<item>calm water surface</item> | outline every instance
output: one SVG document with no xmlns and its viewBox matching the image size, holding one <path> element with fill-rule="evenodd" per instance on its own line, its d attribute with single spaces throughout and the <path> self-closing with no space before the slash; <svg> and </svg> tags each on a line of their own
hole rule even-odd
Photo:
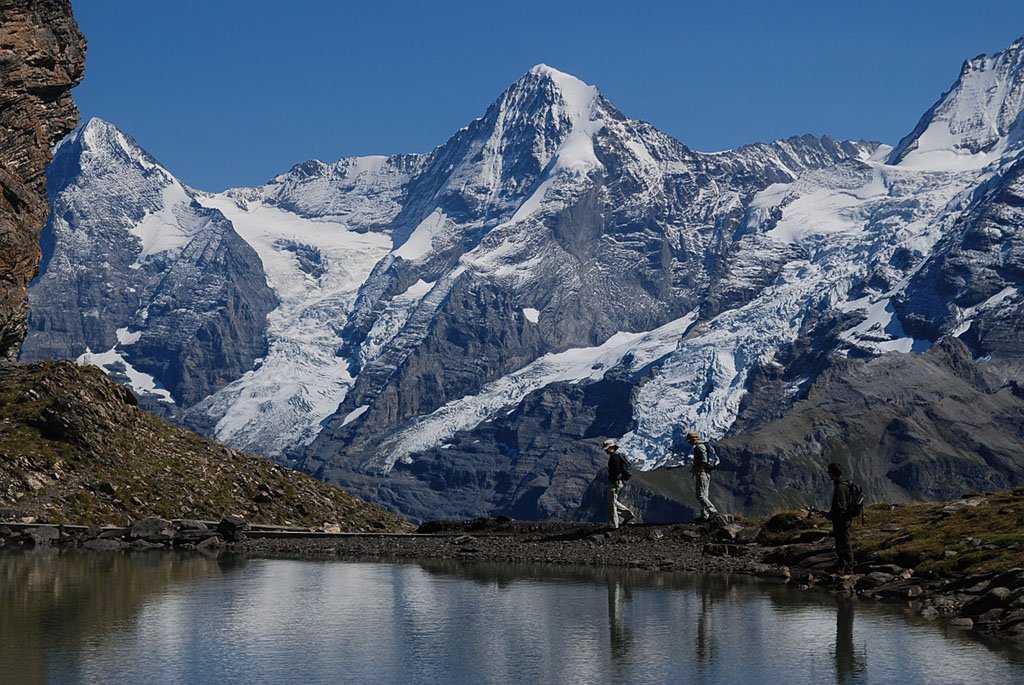
<svg viewBox="0 0 1024 685">
<path fill-rule="evenodd" d="M 145 685 L 243 683 L 553 683 L 697 683 L 701 684 L 894 683 L 1024 683 L 1024 652 L 1000 643 L 981 641 L 935 623 L 909 618 L 892 606 L 840 602 L 826 594 L 802 593 L 778 585 L 737 578 L 702 578 L 633 572 L 446 563 L 398 564 L 209 559 L 160 553 L 144 555 L 0 554 L 0 684 L 141 683 Z"/>
</svg>

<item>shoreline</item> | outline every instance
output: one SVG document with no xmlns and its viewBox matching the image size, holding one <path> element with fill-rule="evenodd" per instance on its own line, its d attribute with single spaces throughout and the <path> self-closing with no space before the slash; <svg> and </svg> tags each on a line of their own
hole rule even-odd
<svg viewBox="0 0 1024 685">
<path fill-rule="evenodd" d="M 444 561 L 509 564 L 542 564 L 558 567 L 600 567 L 698 575 L 741 575 L 779 580 L 798 590 L 824 589 L 846 597 L 902 604 L 925 619 L 941 619 L 958 628 L 1024 641 L 1024 557 L 1017 542 L 1001 548 L 968 535 L 957 553 L 948 540 L 936 549 L 928 536 L 939 523 L 963 536 L 959 525 L 967 521 L 985 522 L 989 507 L 1006 514 L 1008 501 L 1018 508 L 1023 492 L 945 503 L 914 505 L 900 509 L 874 505 L 856 531 L 854 575 L 836 576 L 832 537 L 821 521 L 796 512 L 783 512 L 761 522 L 740 520 L 724 525 L 685 523 L 627 525 L 615 531 L 605 524 L 561 521 L 517 521 L 504 517 L 427 522 L 414 532 L 342 532 L 337 525 L 316 529 L 251 524 L 236 516 L 225 516 L 220 522 L 150 517 L 119 527 L 62 526 L 35 522 L 0 524 L 0 549 L 44 547 L 102 552 L 192 551 L 213 557 L 226 553 L 250 558 L 398 562 Z M 931 556 L 920 551 L 933 548 Z"/>
</svg>

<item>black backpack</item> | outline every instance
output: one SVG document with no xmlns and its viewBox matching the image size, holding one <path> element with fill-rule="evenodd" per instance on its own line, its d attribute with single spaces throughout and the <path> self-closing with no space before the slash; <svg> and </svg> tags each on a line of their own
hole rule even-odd
<svg viewBox="0 0 1024 685">
<path fill-rule="evenodd" d="M 856 483 L 851 481 L 847 481 L 847 485 L 849 490 L 849 504 L 847 509 L 844 513 L 847 519 L 852 520 L 858 517 L 863 517 L 865 506 L 865 497 L 862 488 Z"/>
<path fill-rule="evenodd" d="M 721 463 L 721 460 L 714 445 L 708 442 L 709 443 L 705 443 L 707 450 L 707 458 L 706 465 L 709 470 L 717 470 Z"/>
</svg>

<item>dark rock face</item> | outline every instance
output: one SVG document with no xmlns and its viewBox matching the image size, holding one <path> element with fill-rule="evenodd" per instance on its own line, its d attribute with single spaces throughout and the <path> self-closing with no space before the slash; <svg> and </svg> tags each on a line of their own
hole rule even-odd
<svg viewBox="0 0 1024 685">
<path fill-rule="evenodd" d="M 906 501 L 912 499 L 952 499 L 970 488 L 985 492 L 1024 484 L 1024 462 L 1020 458 L 1024 421 L 1024 398 L 1011 385 L 1003 383 L 998 373 L 974 362 L 966 346 L 954 338 L 946 338 L 923 355 L 891 354 L 873 359 L 841 362 L 826 370 L 785 416 L 750 431 L 736 432 L 717 443 L 725 465 L 715 478 L 721 500 L 729 509 L 759 512 L 810 501 L 826 506 L 831 490 L 824 466 L 835 460 L 864 488 L 869 501 Z"/>
<path fill-rule="evenodd" d="M 605 380 L 589 385 L 559 384 L 529 396 L 515 411 L 450 442 L 444 447 L 431 449 L 407 464 L 399 462 L 386 480 L 325 462 L 317 476 L 341 483 L 351 491 L 405 513 L 416 521 L 444 517 L 470 517 L 481 511 L 520 519 L 573 518 L 593 479 L 604 472 L 607 457 L 601 450 L 599 437 L 624 431 L 631 389 L 628 380 L 611 374 Z"/>
<path fill-rule="evenodd" d="M 181 184 L 128 137 L 106 122 L 94 119 L 62 143 L 49 170 L 52 215 L 43 237 L 45 253 L 43 274 L 30 288 L 32 311 L 22 361 L 30 361 L 112 351 L 104 365 L 130 382 L 132 370 L 150 375 L 165 391 L 164 406 L 171 400 L 188 407 L 249 370 L 266 349 L 266 316 L 277 304 L 255 251 L 242 240 L 219 211 L 199 206 L 192 191 Z M 132 383 L 138 393 L 147 395 L 138 382 Z"/>
<path fill-rule="evenodd" d="M 26 299 L 28 283 L 36 274 L 40 259 L 39 236 L 47 216 L 44 172 L 49 161 L 51 147 L 76 125 L 79 116 L 69 91 L 83 78 L 85 42 L 72 15 L 70 0 L 4 0 L 0 5 L 0 131 L 0 254 L 0 359 L 13 360 L 25 335 L 28 311 Z"/>
</svg>

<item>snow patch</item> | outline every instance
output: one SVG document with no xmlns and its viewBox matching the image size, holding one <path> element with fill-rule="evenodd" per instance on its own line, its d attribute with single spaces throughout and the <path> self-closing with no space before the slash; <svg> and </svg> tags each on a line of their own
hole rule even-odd
<svg viewBox="0 0 1024 685">
<path fill-rule="evenodd" d="M 364 414 L 368 409 L 370 405 L 360 405 L 346 415 L 341 424 L 343 427 L 356 420 Z"/>
<path fill-rule="evenodd" d="M 394 251 L 394 255 L 411 262 L 417 262 L 433 254 L 435 241 L 454 225 L 441 209 L 435 209 L 432 213 L 417 225 L 413 232 L 401 247 Z"/>
<path fill-rule="evenodd" d="M 142 337 L 142 330 L 130 332 L 128 328 L 118 328 L 115 333 L 119 346 L 127 346 L 135 344 Z"/>
<path fill-rule="evenodd" d="M 130 233 L 141 240 L 141 250 L 134 263 L 129 266 L 134 269 L 140 268 L 144 260 L 151 255 L 181 248 L 188 243 L 192 236 L 182 224 L 178 211 L 182 205 L 189 206 L 193 200 L 185 189 L 177 180 L 174 179 L 162 190 L 161 208 L 145 215 L 143 219 L 130 229 Z"/>
<path fill-rule="evenodd" d="M 931 346 L 931 341 L 914 339 L 906 334 L 888 297 L 872 301 L 868 298 L 848 303 L 841 307 L 845 311 L 855 311 L 859 309 L 866 311 L 866 318 L 860 324 L 839 334 L 840 338 L 846 341 L 879 353 L 894 352 L 908 353 L 913 351 L 923 352 Z"/>
<path fill-rule="evenodd" d="M 415 419 L 409 426 L 396 432 L 379 448 L 375 466 L 389 471 L 398 460 L 405 460 L 412 454 L 441 444 L 460 431 L 469 430 L 522 401 L 528 394 L 553 383 L 593 381 L 601 379 L 608 370 L 622 363 L 635 371 L 671 353 L 699 316 L 697 310 L 652 331 L 640 333 L 618 332 L 598 347 L 570 349 L 564 352 L 547 354 L 517 371 L 488 384 L 477 394 L 452 401 L 428 415 Z"/>
<path fill-rule="evenodd" d="M 977 305 L 963 309 L 959 314 L 960 323 L 951 331 L 951 335 L 958 337 L 967 331 L 972 324 L 975 316 L 980 312 L 991 308 L 1002 303 L 1004 301 L 1016 297 L 1018 293 L 1018 289 L 1012 286 L 1008 286 L 983 302 Z"/>
<path fill-rule="evenodd" d="M 522 311 L 524 316 L 526 320 L 534 324 L 535 324 L 539 321 L 540 311 L 534 308 L 524 308 Z"/>
<path fill-rule="evenodd" d="M 116 346 L 103 353 L 93 353 L 88 349 L 75 360 L 78 365 L 90 365 L 98 367 L 108 375 L 121 371 L 118 366 L 123 367 L 123 372 L 129 381 L 130 386 L 137 394 L 155 396 L 159 401 L 170 404 L 174 404 L 174 400 L 169 391 L 164 388 L 158 386 L 153 376 L 137 370 L 124 358 Z"/>
</svg>

